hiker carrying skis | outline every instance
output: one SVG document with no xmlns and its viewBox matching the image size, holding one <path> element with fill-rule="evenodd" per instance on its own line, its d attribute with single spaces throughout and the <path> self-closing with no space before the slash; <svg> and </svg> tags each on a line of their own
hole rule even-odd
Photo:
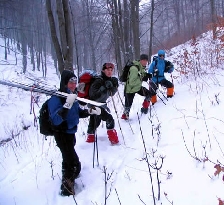
<svg viewBox="0 0 224 205">
<path fill-rule="evenodd" d="M 164 50 L 160 50 L 159 49 L 157 58 L 152 62 L 148 70 L 148 73 L 150 73 L 153 75 L 152 80 L 157 86 L 156 85 L 157 89 L 159 84 L 167 88 L 167 98 L 172 98 L 174 93 L 174 87 L 173 83 L 167 80 L 164 75 L 165 72 L 172 73 L 174 69 L 174 68 L 173 64 L 169 61 L 165 60 L 165 52 Z M 154 95 L 151 100 L 152 104 L 155 104 L 157 101 L 157 97 L 158 96 Z"/>
<path fill-rule="evenodd" d="M 148 112 L 148 108 L 150 104 L 150 100 L 153 95 L 155 95 L 156 86 L 153 82 L 152 84 L 149 80 L 149 89 L 146 88 L 142 86 L 142 82 L 151 79 L 152 75 L 147 73 L 145 70 L 146 66 L 148 63 L 148 55 L 144 54 L 140 54 L 140 60 L 133 61 L 134 65 L 130 67 L 130 68 L 124 91 L 125 101 L 125 106 L 124 111 L 121 117 L 122 119 L 127 120 L 129 119 L 129 113 L 136 93 L 142 96 L 146 96 L 142 104 L 141 112 L 145 114 L 149 113 Z"/>
<path fill-rule="evenodd" d="M 93 109 L 81 109 L 77 100 L 76 101 L 77 95 L 75 90 L 77 83 L 77 78 L 73 72 L 69 70 L 63 70 L 61 77 L 60 87 L 59 91 L 64 92 L 69 94 L 66 98 L 62 98 L 57 96 L 53 96 L 49 99 L 48 104 L 50 119 L 52 123 L 52 127 L 54 131 L 54 137 L 57 144 L 61 152 L 62 156 L 62 174 L 61 195 L 68 196 L 74 194 L 74 181 L 78 176 L 81 170 L 81 164 L 78 156 L 76 152 L 74 147 L 76 143 L 76 137 L 75 135 L 79 121 L 79 118 L 83 118 L 87 117 L 91 114 L 100 114 L 100 108 L 96 107 Z"/>
<path fill-rule="evenodd" d="M 90 99 L 99 102 L 106 102 L 106 101 L 110 96 L 114 96 L 118 89 L 118 80 L 116 77 L 112 77 L 114 69 L 114 64 L 110 63 L 105 63 L 102 68 L 100 76 L 94 80 L 90 87 L 89 91 L 89 95 Z M 113 117 L 110 113 L 110 111 L 108 107 L 106 109 L 102 108 L 101 109 L 101 114 L 96 116 L 90 116 L 90 119 L 87 132 L 87 138 L 86 142 L 91 143 L 95 141 L 95 134 L 97 127 L 101 124 L 101 120 L 106 121 L 106 124 L 107 132 L 109 140 L 112 144 L 116 144 L 119 142 L 116 130 L 114 129 L 115 125 L 115 123 Z"/>
</svg>

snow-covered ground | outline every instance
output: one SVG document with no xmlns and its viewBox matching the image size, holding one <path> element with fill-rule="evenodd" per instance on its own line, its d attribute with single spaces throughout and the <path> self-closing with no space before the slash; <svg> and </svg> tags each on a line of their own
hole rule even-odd
<svg viewBox="0 0 224 205">
<path fill-rule="evenodd" d="M 85 142 L 88 122 L 88 118 L 80 120 L 78 131 L 76 135 L 77 141 L 76 149 L 82 164 L 82 170 L 80 176 L 76 181 L 75 190 L 77 194 L 73 197 L 63 197 L 59 195 L 61 180 L 61 155 L 52 136 L 46 138 L 40 134 L 37 126 L 34 126 L 34 115 L 31 111 L 31 94 L 38 95 L 26 91 L 1 85 L 0 96 L 0 138 L 1 142 L 0 149 L 0 205 L 24 205 L 28 204 L 39 205 L 45 205 L 77 204 L 81 205 L 102 204 L 114 205 L 163 204 L 190 205 L 194 204 L 207 205 L 223 204 L 224 194 L 224 124 L 223 116 L 224 100 L 224 71 L 218 68 L 215 73 L 211 72 L 207 75 L 200 77 L 189 76 L 188 78 L 181 77 L 177 71 L 172 74 L 175 86 L 175 96 L 167 101 L 162 94 L 163 88 L 157 95 L 161 97 L 147 115 L 141 115 L 140 110 L 144 98 L 136 95 L 130 114 L 129 122 L 120 119 L 123 109 L 121 100 L 124 104 L 123 91 L 123 84 L 119 88 L 119 92 L 108 103 L 116 122 L 116 128 L 120 141 L 119 145 L 110 146 L 104 121 L 97 130 L 98 144 L 98 160 L 96 152 L 93 164 L 94 145 Z M 18 65 L 0 65 L 0 79 L 13 79 L 30 83 L 24 75 L 20 74 L 21 66 L 19 59 Z M 167 59 L 171 61 L 179 59 L 183 47 L 190 50 L 190 43 L 173 48 Z M 46 82 L 53 86 L 59 86 L 59 80 L 50 62 Z M 43 74 L 37 71 L 32 73 L 27 73 L 26 76 L 39 77 Z M 47 96 L 40 94 L 39 107 L 46 100 Z M 34 112 L 38 117 L 39 108 L 35 103 Z M 201 46 L 207 43 L 201 41 Z M 168 74 L 167 79 L 172 80 Z M 13 54 L 9 60 L 13 60 Z"/>
</svg>

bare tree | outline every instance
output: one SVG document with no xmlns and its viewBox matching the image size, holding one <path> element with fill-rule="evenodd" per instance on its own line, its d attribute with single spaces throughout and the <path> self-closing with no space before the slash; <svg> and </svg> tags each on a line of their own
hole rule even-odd
<svg viewBox="0 0 224 205">
<path fill-rule="evenodd" d="M 46 0 L 46 7 L 48 15 L 49 23 L 51 31 L 51 35 L 55 50 L 58 62 L 58 68 L 60 72 L 61 73 L 64 69 L 73 70 L 73 30 L 71 19 L 71 14 L 68 2 L 68 0 L 56 0 L 57 13 L 58 21 L 58 27 L 55 26 L 57 25 L 53 15 L 52 8 L 51 0 Z M 58 28 L 59 36 L 58 38 L 57 34 L 57 27 Z"/>
</svg>

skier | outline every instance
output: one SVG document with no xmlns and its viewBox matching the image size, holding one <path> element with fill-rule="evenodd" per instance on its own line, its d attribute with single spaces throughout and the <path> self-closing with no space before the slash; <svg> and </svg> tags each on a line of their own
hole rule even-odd
<svg viewBox="0 0 224 205">
<path fill-rule="evenodd" d="M 157 58 L 152 62 L 148 70 L 148 73 L 151 73 L 153 76 L 152 81 L 157 85 L 157 89 L 159 84 L 167 88 L 167 98 L 172 98 L 174 93 L 174 87 L 173 83 L 167 80 L 164 75 L 165 72 L 172 73 L 174 69 L 174 68 L 173 64 L 169 61 L 165 60 L 165 52 L 164 50 L 160 50 L 159 49 Z M 153 95 L 151 100 L 152 104 L 155 104 L 157 101 L 157 96 L 155 95 Z"/>
<path fill-rule="evenodd" d="M 114 65 L 111 63 L 105 63 L 102 68 L 100 76 L 94 80 L 90 87 L 89 93 L 90 99 L 99 102 L 106 102 L 106 101 L 110 96 L 114 96 L 118 89 L 118 80 L 116 77 L 112 77 L 112 76 L 114 69 Z M 108 107 L 105 109 L 101 108 L 101 114 L 97 116 L 90 116 L 90 119 L 87 132 L 87 138 L 86 142 L 91 143 L 95 141 L 95 132 L 97 128 L 100 124 L 101 120 L 106 121 L 106 124 L 107 132 L 109 140 L 112 144 L 116 144 L 119 142 L 116 130 L 114 129 L 115 125 L 113 117 L 110 113 L 110 111 Z"/>
<path fill-rule="evenodd" d="M 145 114 L 149 113 L 148 112 L 148 108 L 150 104 L 150 100 L 152 96 L 156 94 L 155 91 L 156 87 L 154 83 L 149 82 L 149 89 L 146 88 L 142 86 L 142 82 L 147 80 L 151 78 L 151 74 L 148 74 L 145 70 L 146 66 L 148 63 L 148 55 L 144 54 L 140 54 L 140 60 L 133 61 L 134 65 L 130 68 L 129 72 L 128 79 L 125 85 L 124 95 L 125 97 L 125 106 L 124 111 L 121 117 L 122 119 L 127 120 L 129 119 L 129 113 L 136 93 L 142 96 L 146 96 L 142 104 L 141 112 Z"/>
<path fill-rule="evenodd" d="M 81 170 L 81 164 L 78 156 L 76 152 L 74 147 L 76 143 L 76 137 L 75 135 L 79 121 L 79 118 L 84 118 L 89 116 L 89 114 L 99 115 L 101 112 L 100 108 L 96 107 L 92 109 L 81 109 L 77 100 L 76 101 L 77 96 L 76 92 L 77 78 L 73 72 L 69 70 L 63 70 L 61 77 L 60 87 L 59 91 L 64 92 L 69 94 L 66 99 L 57 96 L 53 96 L 49 99 L 48 103 L 48 107 L 53 128 L 54 132 L 54 137 L 57 144 L 61 152 L 62 156 L 62 174 L 61 195 L 65 196 L 74 195 L 74 181 L 78 176 Z"/>
</svg>

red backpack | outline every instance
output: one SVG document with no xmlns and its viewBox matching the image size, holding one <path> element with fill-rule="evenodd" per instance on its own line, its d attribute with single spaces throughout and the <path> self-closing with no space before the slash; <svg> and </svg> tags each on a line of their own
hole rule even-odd
<svg viewBox="0 0 224 205">
<path fill-rule="evenodd" d="M 78 87 L 77 91 L 78 89 L 78 97 L 89 99 L 89 90 L 90 86 L 94 80 L 95 79 L 98 77 L 97 73 L 93 70 L 86 70 L 82 72 L 79 78 L 78 84 L 79 83 Z"/>
</svg>

